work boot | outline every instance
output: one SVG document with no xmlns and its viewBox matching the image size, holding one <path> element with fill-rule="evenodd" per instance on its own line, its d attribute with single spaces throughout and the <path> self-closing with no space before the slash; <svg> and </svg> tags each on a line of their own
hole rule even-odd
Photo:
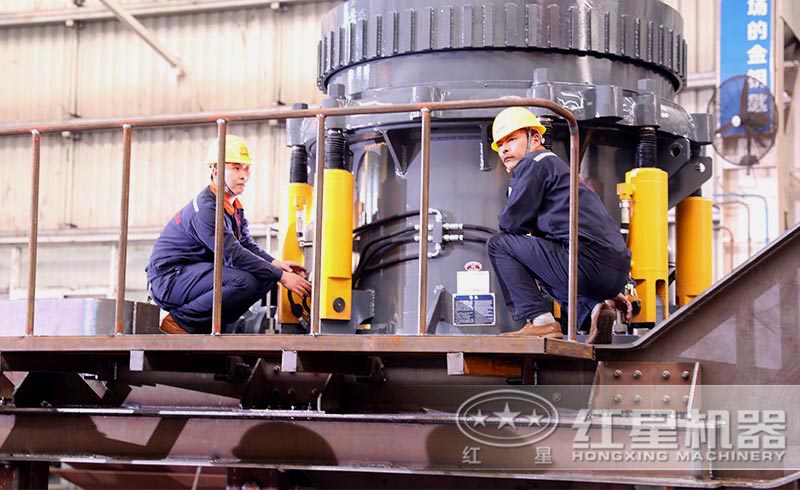
<svg viewBox="0 0 800 490">
<path fill-rule="evenodd" d="M 592 318 L 590 331 L 586 341 L 589 344 L 612 344 L 613 326 L 616 319 L 616 313 L 613 307 L 603 303 L 598 309 L 596 313 Z"/>
<path fill-rule="evenodd" d="M 519 331 L 508 332 L 501 334 L 504 336 L 529 336 L 542 337 L 556 339 L 562 339 L 563 337 L 560 324 L 557 321 L 546 325 L 536 326 L 531 323 L 526 323 Z"/>
<path fill-rule="evenodd" d="M 160 331 L 167 334 L 189 334 L 189 332 L 179 326 L 177 322 L 173 318 L 169 313 L 162 321 L 160 325 Z"/>
</svg>

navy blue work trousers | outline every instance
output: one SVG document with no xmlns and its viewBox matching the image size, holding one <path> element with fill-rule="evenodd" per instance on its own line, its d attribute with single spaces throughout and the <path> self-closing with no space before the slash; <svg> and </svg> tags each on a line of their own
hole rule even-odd
<svg viewBox="0 0 800 490">
<path fill-rule="evenodd" d="M 151 279 L 150 287 L 153 300 L 163 309 L 167 311 L 179 325 L 191 333 L 211 333 L 213 298 L 213 263 L 197 263 L 177 267 Z M 222 281 L 222 323 L 226 325 L 238 319 L 247 309 L 264 296 L 274 283 L 267 281 L 259 281 L 250 272 L 223 266 Z"/>
<path fill-rule="evenodd" d="M 487 244 L 488 253 L 497 277 L 506 304 L 516 321 L 532 319 L 541 314 L 552 312 L 552 302 L 545 297 L 537 284 L 566 310 L 568 295 L 568 269 L 569 257 L 567 244 L 532 236 L 511 234 L 502 232 L 492 236 Z M 577 325 L 581 325 L 596 304 L 615 296 L 623 290 L 629 271 L 622 271 L 578 254 L 578 320 Z"/>
</svg>

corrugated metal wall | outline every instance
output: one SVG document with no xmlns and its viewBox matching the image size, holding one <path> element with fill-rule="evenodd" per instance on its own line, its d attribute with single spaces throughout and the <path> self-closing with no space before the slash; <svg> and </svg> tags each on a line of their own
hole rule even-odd
<svg viewBox="0 0 800 490">
<path fill-rule="evenodd" d="M 85 118 L 261 108 L 300 101 L 316 104 L 322 98 L 315 84 L 317 39 L 321 16 L 339 2 L 304 4 L 293 4 L 283 11 L 258 8 L 145 18 L 141 21 L 162 43 L 179 53 L 187 74 L 180 78 L 158 54 L 118 21 L 87 22 L 81 29 L 56 25 L 1 29 L 2 65 L 20 73 L 31 70 L 31 77 L 2 77 L 0 121 L 61 120 L 72 114 Z M 117 226 L 122 133 L 83 133 L 78 140 L 48 134 L 43 139 L 41 229 L 68 227 L 93 228 Z M 208 175 L 202 165 L 207 144 L 216 132 L 212 126 L 180 129 L 134 131 L 131 226 L 159 226 L 206 182 Z M 230 133 L 245 135 L 259 164 L 244 200 L 254 221 L 270 220 L 277 215 L 277 193 L 286 176 L 283 127 L 253 124 L 230 127 Z M 6 172 L 29 160 L 29 138 L 0 138 L 0 165 Z M 0 185 L 0 205 L 4 210 L 26 198 L 28 186 L 5 179 Z M 0 230 L 26 230 L 28 218 L 23 214 L 0 213 Z M 29 178 L 24 171 L 19 173 L 21 182 Z"/>
<path fill-rule="evenodd" d="M 279 11 L 264 7 L 140 18 L 141 22 L 168 48 L 179 54 L 187 73 L 179 78 L 165 60 L 117 20 L 90 21 L 69 27 L 65 23 L 19 27 L 0 27 L 0 67 L 16 76 L 0 77 L 0 121 L 54 121 L 76 117 L 88 118 L 262 108 L 302 101 L 317 105 L 322 97 L 316 86 L 316 57 L 321 17 L 341 1 L 288 3 Z M 99 230 L 119 227 L 122 131 L 42 136 L 39 234 L 55 230 Z M 212 125 L 180 128 L 134 130 L 133 139 L 130 212 L 130 229 L 157 230 L 208 182 L 209 173 L 204 164 L 207 146 L 217 133 Z M 109 291 L 113 260 L 111 245 L 40 244 L 38 282 L 39 296 L 96 295 Z M 245 137 L 256 162 L 248 190 L 241 198 L 253 225 L 273 223 L 278 213 L 279 189 L 289 180 L 284 126 L 262 123 L 232 124 L 228 132 Z M 25 234 L 29 225 L 30 137 L 1 137 L 0 142 L 0 173 L 8 178 L 0 179 L 0 209 L 14 211 L 0 213 L 0 237 Z M 0 246 L 0 296 L 18 296 L 25 286 L 27 264 L 24 246 Z M 144 267 L 152 244 L 138 241 L 129 248 L 128 298 L 144 300 Z M 69 0 L 0 0 L 0 13 L 66 11 L 77 9 Z M 152 0 L 125 0 L 122 5 L 154 4 Z M 88 0 L 86 7 L 98 7 L 100 2 Z"/>
</svg>

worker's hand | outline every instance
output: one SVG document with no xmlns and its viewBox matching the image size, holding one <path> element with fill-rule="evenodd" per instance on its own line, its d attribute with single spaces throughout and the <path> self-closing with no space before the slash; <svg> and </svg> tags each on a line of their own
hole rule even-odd
<svg viewBox="0 0 800 490">
<path fill-rule="evenodd" d="M 632 304 L 623 293 L 619 293 L 616 297 L 606 300 L 607 304 L 622 312 L 623 320 L 627 323 L 631 321 L 632 317 Z"/>
<path fill-rule="evenodd" d="M 307 271 L 304 266 L 296 262 L 292 261 L 283 261 L 275 259 L 272 264 L 284 271 L 293 273 L 304 277 L 307 275 Z"/>
<path fill-rule="evenodd" d="M 286 289 L 302 297 L 311 293 L 311 283 L 303 277 L 294 273 L 289 271 L 284 271 L 279 281 Z"/>
</svg>

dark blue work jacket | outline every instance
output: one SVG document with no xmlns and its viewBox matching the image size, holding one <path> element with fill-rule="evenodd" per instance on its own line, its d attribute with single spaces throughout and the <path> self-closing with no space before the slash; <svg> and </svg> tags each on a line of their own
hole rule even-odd
<svg viewBox="0 0 800 490">
<path fill-rule="evenodd" d="M 569 194 L 570 174 L 568 165 L 555 154 L 540 147 L 522 158 L 512 172 L 507 202 L 499 216 L 499 225 L 502 231 L 514 234 L 529 234 L 562 243 L 567 246 L 569 238 Z M 631 254 L 625 243 L 619 230 L 619 225 L 612 219 L 600 198 L 596 193 L 581 182 L 579 186 L 579 255 L 627 272 L 630 268 Z"/>
<path fill-rule="evenodd" d="M 213 263 L 216 199 L 215 189 L 213 185 L 204 189 L 169 221 L 155 243 L 147 270 L 148 280 L 187 264 L 203 262 Z M 247 220 L 244 216 L 244 211 L 237 198 L 232 206 L 226 202 L 225 207 L 224 232 L 224 265 L 249 272 L 260 280 L 277 282 L 284 272 L 270 263 L 275 259 L 256 244 L 249 232 Z"/>
</svg>

